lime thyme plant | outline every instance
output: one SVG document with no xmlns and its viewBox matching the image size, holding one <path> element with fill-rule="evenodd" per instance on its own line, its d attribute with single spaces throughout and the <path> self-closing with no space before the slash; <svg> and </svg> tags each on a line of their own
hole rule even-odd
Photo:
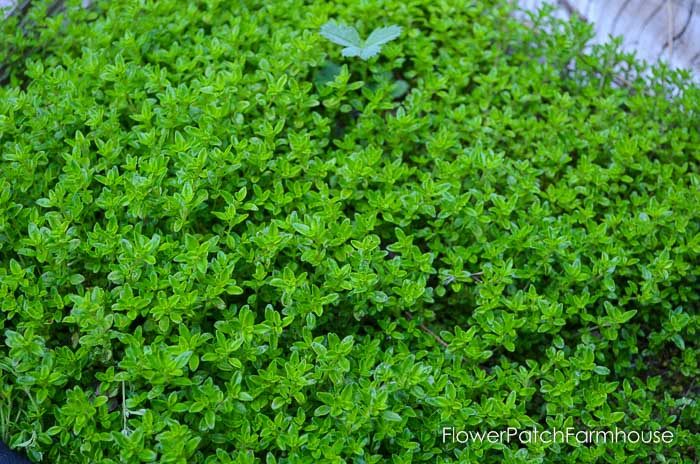
<svg viewBox="0 0 700 464">
<path fill-rule="evenodd" d="M 26 18 L 9 17 L 0 28 L 0 438 L 37 462 L 60 463 L 493 463 L 696 462 L 700 416 L 698 406 L 698 312 L 700 293 L 700 92 L 686 72 L 673 72 L 662 65 L 651 69 L 610 45 L 588 48 L 589 25 L 557 21 L 547 11 L 516 21 L 511 2 L 450 0 L 306 1 L 98 1 L 85 10 L 74 0 L 55 10 L 35 1 Z M 671 444 L 442 443 L 441 427 L 480 431 L 505 429 L 662 430 L 675 434 Z M 342 50 L 319 32 L 330 19 L 356 28 Z"/>
</svg>

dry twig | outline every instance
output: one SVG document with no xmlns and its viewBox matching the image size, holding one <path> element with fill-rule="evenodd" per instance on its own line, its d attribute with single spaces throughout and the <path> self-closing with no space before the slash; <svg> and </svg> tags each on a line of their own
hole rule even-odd
<svg viewBox="0 0 700 464">
<path fill-rule="evenodd" d="M 434 338 L 438 343 L 445 347 L 450 345 L 446 342 L 438 335 L 422 323 L 419 323 L 418 326 L 422 331 L 428 334 Z M 412 320 L 413 316 L 407 311 L 403 313 L 408 320 Z"/>
</svg>

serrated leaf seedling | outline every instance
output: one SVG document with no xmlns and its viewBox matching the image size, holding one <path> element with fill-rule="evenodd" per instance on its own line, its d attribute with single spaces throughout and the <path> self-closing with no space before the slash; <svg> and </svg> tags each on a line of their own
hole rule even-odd
<svg viewBox="0 0 700 464">
<path fill-rule="evenodd" d="M 365 40 L 361 39 L 358 31 L 353 27 L 342 24 L 332 20 L 324 24 L 321 28 L 320 34 L 337 45 L 343 46 L 342 55 L 348 57 L 359 57 L 363 60 L 367 60 L 380 52 L 383 45 L 397 38 L 401 33 L 402 29 L 400 26 L 394 25 L 374 29 Z"/>
</svg>

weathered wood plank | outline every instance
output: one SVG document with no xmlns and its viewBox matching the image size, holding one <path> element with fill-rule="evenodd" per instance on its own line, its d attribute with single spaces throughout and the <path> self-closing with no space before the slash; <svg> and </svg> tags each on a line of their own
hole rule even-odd
<svg viewBox="0 0 700 464">
<path fill-rule="evenodd" d="M 604 43 L 612 36 L 623 36 L 622 46 L 626 51 L 635 52 L 638 57 L 650 63 L 664 61 L 672 67 L 690 69 L 700 79 L 700 0 L 516 0 L 518 5 L 526 10 L 533 11 L 542 6 L 545 2 L 553 4 L 557 7 L 556 14 L 560 17 L 567 17 L 574 13 L 593 23 L 596 36 L 593 43 Z"/>
<path fill-rule="evenodd" d="M 13 8 L 15 5 L 15 1 L 13 0 L 0 0 L 0 8 Z"/>
</svg>

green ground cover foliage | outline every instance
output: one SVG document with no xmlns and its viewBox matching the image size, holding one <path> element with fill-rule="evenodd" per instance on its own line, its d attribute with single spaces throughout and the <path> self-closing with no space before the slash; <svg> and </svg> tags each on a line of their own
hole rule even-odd
<svg viewBox="0 0 700 464">
<path fill-rule="evenodd" d="M 200 463 L 696 462 L 699 441 L 698 378 L 698 312 L 700 293 L 700 93 L 685 74 L 646 68 L 610 45 L 583 52 L 590 35 L 587 25 L 559 23 L 545 14 L 517 22 L 506 2 L 453 0 L 323 1 L 119 0 L 81 9 L 74 3 L 50 15 L 39 5 L 23 20 L 9 18 L 1 26 L 0 153 L 0 436 L 38 463 Z M 578 428 L 673 431 L 672 444 L 442 444 L 443 426 L 474 430 Z M 318 34 L 329 19 L 354 26 L 364 38 L 375 28 L 398 25 L 403 32 L 367 61 L 341 55 L 342 49 Z"/>
</svg>

